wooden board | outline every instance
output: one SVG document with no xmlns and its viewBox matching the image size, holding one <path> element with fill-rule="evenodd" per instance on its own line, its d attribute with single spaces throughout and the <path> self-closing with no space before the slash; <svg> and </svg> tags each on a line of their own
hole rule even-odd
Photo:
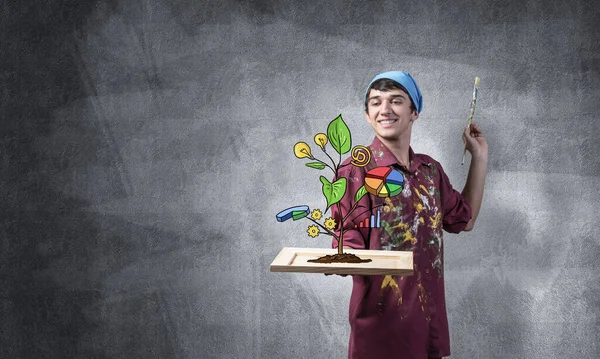
<svg viewBox="0 0 600 359">
<path fill-rule="evenodd" d="M 312 263 L 307 261 L 310 259 L 315 259 L 325 255 L 337 254 L 337 249 L 317 248 L 298 248 L 284 247 L 271 264 L 270 269 L 271 272 L 291 272 L 314 273 L 337 274 L 374 275 L 413 275 L 413 254 L 409 251 L 362 250 L 349 249 L 344 252 L 354 254 L 363 259 L 370 259 L 373 261 L 366 263 Z"/>
</svg>

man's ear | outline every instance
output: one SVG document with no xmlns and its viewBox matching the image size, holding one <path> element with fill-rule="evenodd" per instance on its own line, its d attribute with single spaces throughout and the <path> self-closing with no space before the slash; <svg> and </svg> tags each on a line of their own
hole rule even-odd
<svg viewBox="0 0 600 359">
<path fill-rule="evenodd" d="M 411 116 L 411 122 L 412 122 L 416 121 L 419 117 L 419 113 L 415 110 L 413 110 Z"/>
</svg>

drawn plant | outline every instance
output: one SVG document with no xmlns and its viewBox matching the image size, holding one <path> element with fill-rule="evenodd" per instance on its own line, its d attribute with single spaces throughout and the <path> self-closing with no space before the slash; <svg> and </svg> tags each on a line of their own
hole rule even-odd
<svg viewBox="0 0 600 359">
<path fill-rule="evenodd" d="M 314 142 L 322 151 L 323 155 L 327 157 L 328 161 L 324 161 L 314 156 L 309 145 L 305 142 L 299 142 L 294 145 L 294 153 L 297 158 L 310 160 L 305 166 L 318 170 L 330 169 L 333 173 L 333 183 L 326 177 L 322 175 L 318 178 L 322 184 L 322 192 L 326 201 L 326 207 L 324 213 L 319 209 L 315 209 L 311 212 L 307 205 L 291 207 L 282 211 L 276 215 L 277 220 L 282 222 L 291 218 L 295 220 L 305 218 L 313 222 L 307 229 L 307 234 L 313 238 L 322 234 L 331 236 L 337 241 L 338 255 L 343 255 L 344 239 L 343 240 L 345 222 L 356 209 L 360 199 L 368 193 L 374 192 L 364 185 L 359 188 L 354 195 L 354 206 L 343 214 L 340 202 L 347 190 L 347 179 L 339 176 L 339 170 L 348 164 L 342 164 L 342 155 L 351 152 L 352 159 L 349 164 L 358 167 L 364 167 L 371 161 L 371 154 L 366 146 L 352 146 L 351 132 L 340 114 L 339 115 L 327 126 L 327 134 L 319 133 L 314 136 Z M 318 222 L 333 205 L 337 206 L 337 218 L 329 217 L 325 218 L 323 223 Z M 337 161 L 333 159 L 327 151 L 328 144 L 338 153 Z M 339 236 L 334 232 L 335 226 L 339 227 Z"/>
</svg>

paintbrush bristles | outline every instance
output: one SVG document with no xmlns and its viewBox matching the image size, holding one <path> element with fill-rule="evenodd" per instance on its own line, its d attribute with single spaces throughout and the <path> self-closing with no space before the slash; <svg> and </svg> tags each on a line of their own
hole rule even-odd
<svg viewBox="0 0 600 359">
<path fill-rule="evenodd" d="M 475 80 L 475 86 L 479 86 L 480 82 L 480 78 L 478 77 L 476 77 Z"/>
</svg>

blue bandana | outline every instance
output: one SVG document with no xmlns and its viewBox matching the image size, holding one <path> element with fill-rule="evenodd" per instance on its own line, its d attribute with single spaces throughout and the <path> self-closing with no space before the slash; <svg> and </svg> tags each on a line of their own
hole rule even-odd
<svg viewBox="0 0 600 359">
<path fill-rule="evenodd" d="M 374 77 L 367 87 L 364 98 L 366 102 L 369 89 L 372 84 L 377 80 L 384 78 L 390 79 L 395 81 L 399 83 L 406 88 L 410 97 L 416 108 L 418 113 L 420 113 L 422 109 L 422 101 L 423 103 L 421 92 L 415 81 L 409 73 L 401 71 L 388 71 L 380 74 Z"/>
</svg>

